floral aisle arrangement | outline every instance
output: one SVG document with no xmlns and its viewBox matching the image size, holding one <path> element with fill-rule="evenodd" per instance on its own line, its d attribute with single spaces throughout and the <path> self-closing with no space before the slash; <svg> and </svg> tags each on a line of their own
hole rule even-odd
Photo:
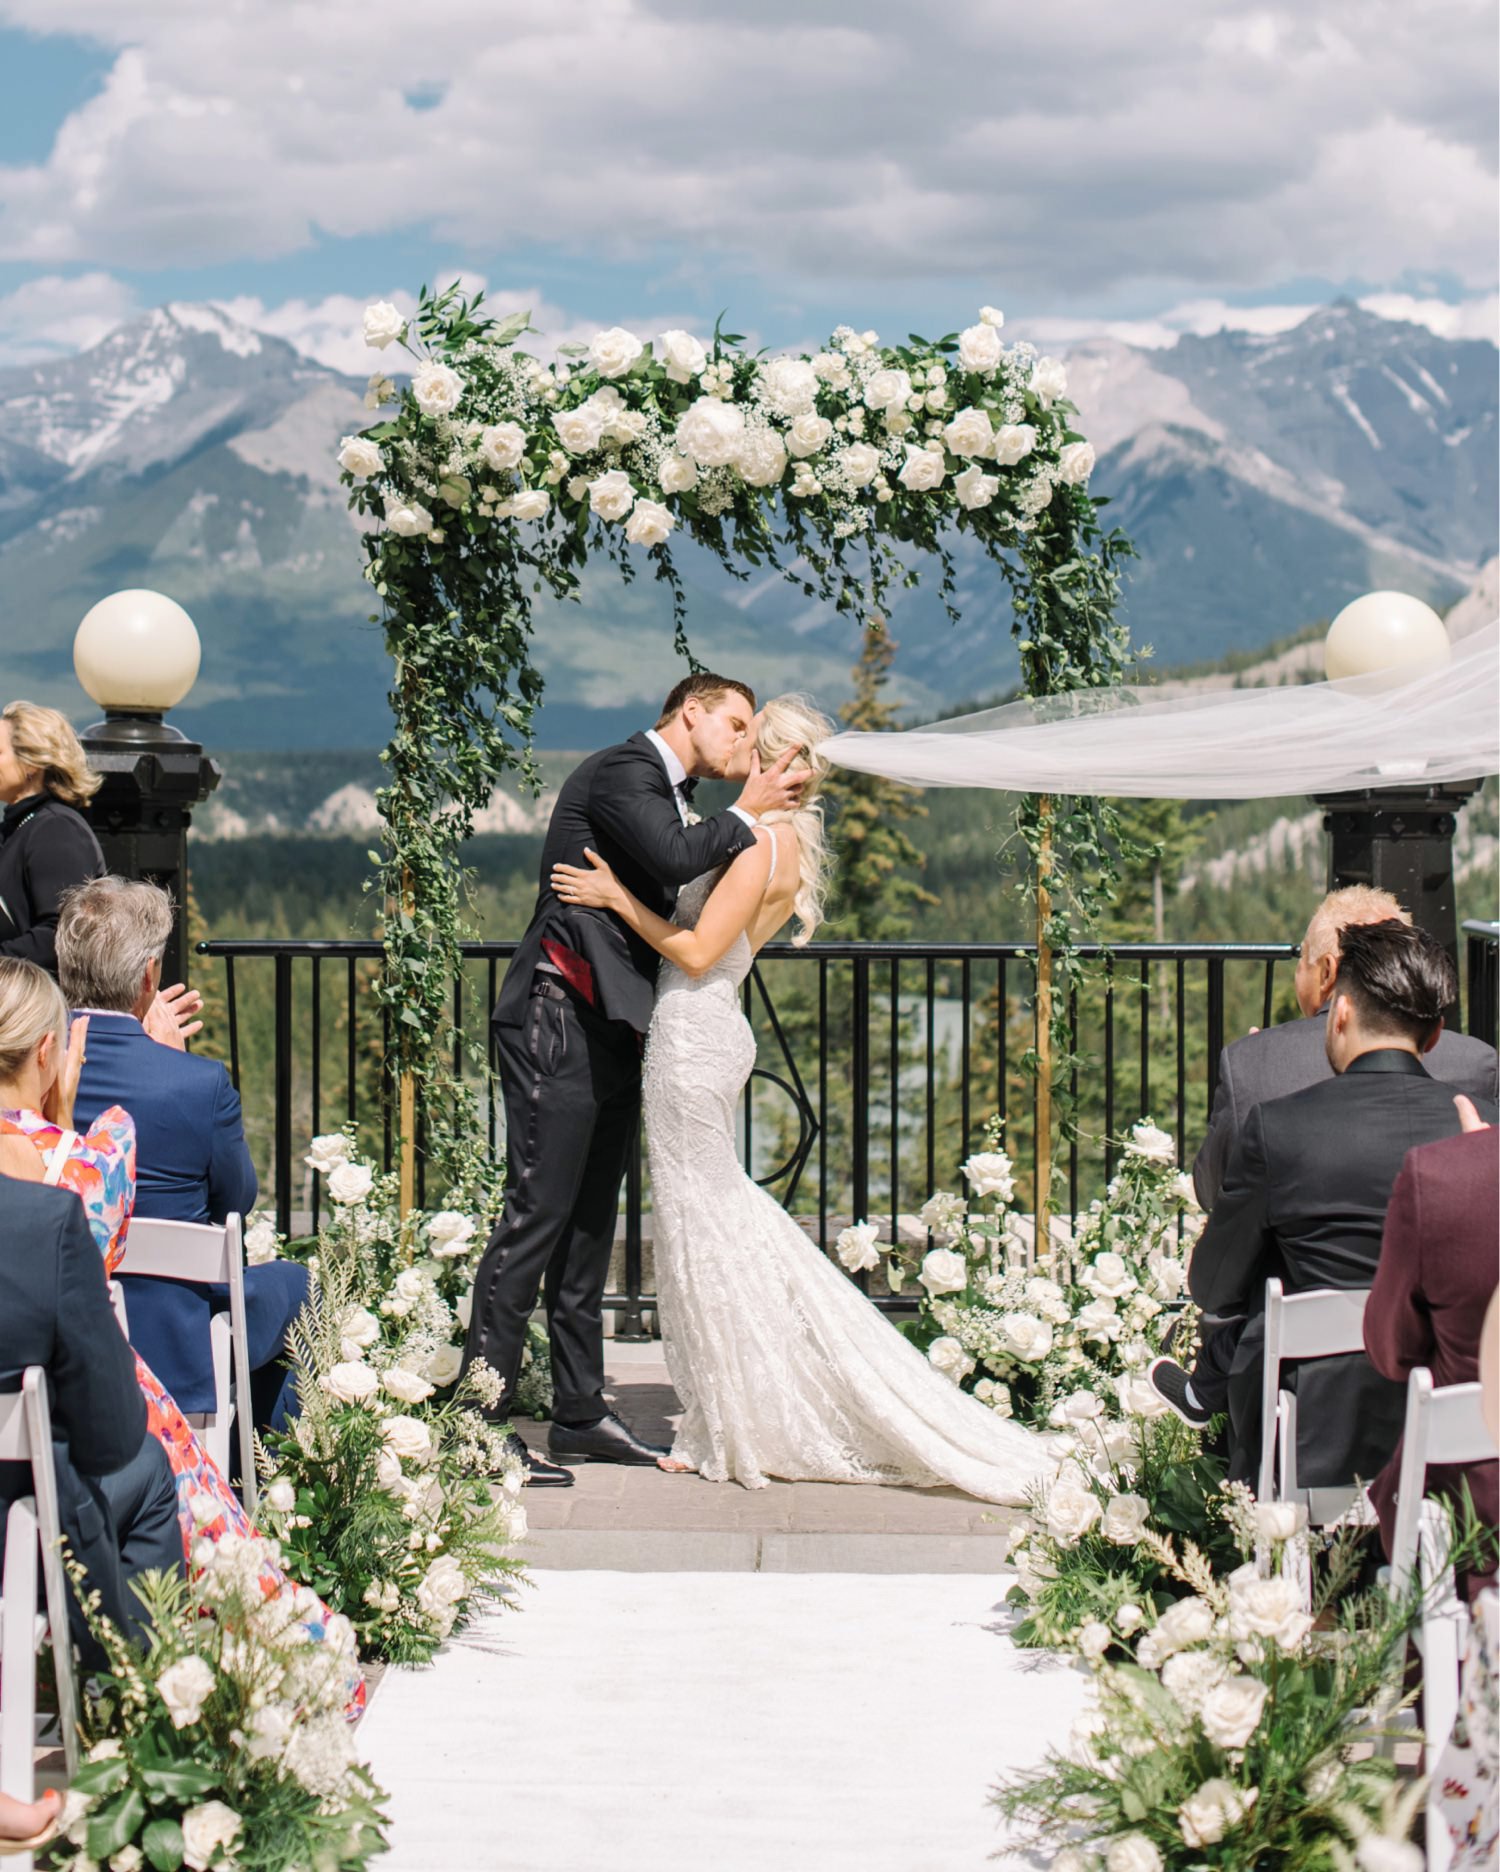
<svg viewBox="0 0 1500 1872">
<path fill-rule="evenodd" d="M 504 1435 L 470 1408 L 500 1403 L 500 1381 L 480 1363 L 457 1385 L 473 1262 L 481 1245 L 474 1220 L 456 1207 L 398 1218 L 396 1181 L 358 1160 L 348 1134 L 317 1138 L 307 1161 L 324 1176 L 334 1213 L 315 1245 L 320 1304 L 302 1317 L 292 1335 L 301 1411 L 289 1432 L 269 1439 L 261 1452 L 263 1520 L 280 1541 L 287 1568 L 350 1620 L 365 1654 L 400 1663 L 425 1662 L 448 1635 L 521 1569 L 507 1551 L 526 1531 L 520 1462 L 506 1450 Z"/>
<path fill-rule="evenodd" d="M 1352 1544 L 1332 1549 L 1318 1597 L 1309 1608 L 1301 1585 L 1302 1534 L 1292 1510 L 1276 1505 L 1259 1512 L 1237 1499 L 1231 1513 L 1243 1552 L 1258 1544 L 1262 1556 L 1217 1579 L 1203 1554 L 1144 1531 L 1182 1594 L 1160 1612 L 1148 1604 L 1134 1637 L 1134 1658 L 1117 1659 L 1109 1626 L 1085 1627 L 1081 1649 L 1094 1670 L 1092 1700 L 1065 1753 L 1052 1752 L 1040 1769 L 1007 1779 L 994 1798 L 1057 1872 L 1356 1872 L 1420 1872 L 1422 1854 L 1406 1840 L 1423 1785 L 1398 1790 L 1394 1763 L 1378 1755 L 1349 1758 L 1356 1721 L 1379 1700 L 1417 1608 L 1376 1594 L 1340 1599 L 1358 1563 Z M 1336 1623 L 1322 1630 L 1319 1616 L 1337 1603 Z"/>
<path fill-rule="evenodd" d="M 151 1574 L 140 1585 L 152 1635 L 144 1651 L 124 1639 L 89 1600 L 89 1618 L 108 1660 L 84 1706 L 87 1756 L 69 1789 L 51 1862 L 78 1872 L 235 1868 L 237 1872 L 286 1872 L 291 1866 L 353 1872 L 385 1850 L 384 1794 L 363 1766 L 343 1707 L 355 1658 L 355 1633 L 348 1620 L 332 1619 L 316 1645 L 306 1641 L 311 1592 L 289 1586 L 269 1597 L 262 1586 L 262 1543 L 229 1535 L 200 1543 L 193 1583 Z"/>
<path fill-rule="evenodd" d="M 496 320 L 456 287 L 422 295 L 414 318 L 381 301 L 365 312 L 365 341 L 409 353 L 406 382 L 378 371 L 366 390 L 371 426 L 344 438 L 337 457 L 352 508 L 365 519 L 366 570 L 396 670 L 391 700 L 397 723 L 379 803 L 388 828 L 379 881 L 389 905 L 383 995 L 393 1014 L 394 1071 L 417 1082 L 435 1153 L 448 1149 L 452 983 L 457 971 L 463 842 L 503 770 L 518 767 L 534 783 L 529 734 L 543 684 L 532 655 L 533 597 L 573 598 L 590 555 L 605 555 L 626 579 L 645 566 L 671 591 L 679 648 L 686 654 L 684 591 L 671 552 L 682 537 L 709 549 L 735 577 L 772 564 L 806 592 L 872 623 L 930 553 L 951 615 L 956 582 L 948 530 L 969 533 L 1008 582 L 1026 693 L 1044 695 L 1118 684 L 1131 652 L 1115 614 L 1124 537 L 1104 529 L 1088 486 L 1095 452 L 1078 428 L 1063 366 L 1024 343 L 1008 344 L 994 307 L 960 332 L 892 345 L 843 325 L 814 356 L 753 355 L 734 334 L 668 330 L 648 337 L 615 325 L 549 364 L 518 349 L 527 316 Z M 1068 896 L 1087 899 L 1110 840 L 1102 801 L 1060 800 L 1052 817 L 1053 943 L 1065 946 Z"/>
<path fill-rule="evenodd" d="M 915 1292 L 919 1317 L 907 1330 L 937 1368 L 1000 1413 L 1044 1429 L 1121 1418 L 1158 1406 L 1143 1373 L 1175 1320 L 1182 1350 L 1186 1250 L 1201 1224 L 1188 1177 L 1176 1170 L 1174 1140 L 1145 1119 L 1123 1141 L 1120 1166 L 1105 1195 L 1079 1221 L 1071 1251 L 1030 1267 L 1014 1220 L 1012 1163 L 1000 1148 L 998 1120 L 991 1123 L 988 1150 L 971 1156 L 962 1167 L 969 1195 L 938 1191 L 917 1217 L 931 1245 L 881 1242 L 877 1226 L 863 1222 L 843 1231 L 835 1246 L 839 1259 L 851 1271 L 876 1267 L 884 1255 L 891 1290 Z"/>
</svg>

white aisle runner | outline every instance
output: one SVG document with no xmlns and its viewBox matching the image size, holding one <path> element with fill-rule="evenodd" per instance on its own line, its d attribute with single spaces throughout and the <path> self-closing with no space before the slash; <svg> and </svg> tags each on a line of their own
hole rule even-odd
<svg viewBox="0 0 1500 1872">
<path fill-rule="evenodd" d="M 391 1792 L 392 1872 L 967 1872 L 1025 1861 L 991 1858 L 1004 1841 L 985 1793 L 1002 1768 L 1037 1762 L 1049 1742 L 1062 1743 L 1084 1700 L 1083 1677 L 1046 1653 L 1017 1651 L 1003 1635 L 1002 1582 L 985 1576 L 542 1571 L 515 1611 L 488 1616 L 448 1648 L 432 1670 L 388 1672 L 359 1734 L 378 1780 Z"/>
</svg>

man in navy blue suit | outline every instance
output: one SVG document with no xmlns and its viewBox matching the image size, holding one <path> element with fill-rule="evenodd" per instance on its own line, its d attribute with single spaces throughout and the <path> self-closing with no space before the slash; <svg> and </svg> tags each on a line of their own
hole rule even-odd
<svg viewBox="0 0 1500 1872">
<path fill-rule="evenodd" d="M 219 1224 L 231 1213 L 249 1215 L 257 1196 L 257 1178 L 243 1132 L 240 1100 L 222 1063 L 188 1054 L 175 1024 L 155 1012 L 163 957 L 172 924 L 171 899 L 156 885 L 105 876 L 78 887 L 64 899 L 57 934 L 59 981 L 72 1009 L 90 1016 L 88 1047 L 75 1105 L 75 1122 L 83 1129 L 110 1105 L 121 1105 L 134 1119 L 137 1143 L 137 1216 L 153 1219 Z M 226 1287 L 123 1277 L 134 1345 L 186 1413 L 209 1412 L 215 1403 L 209 1332 L 210 1313 L 228 1306 Z M 308 1298 L 308 1271 L 292 1262 L 273 1262 L 245 1270 L 254 1419 L 282 1429 L 291 1393 L 280 1361 L 289 1328 Z"/>
</svg>

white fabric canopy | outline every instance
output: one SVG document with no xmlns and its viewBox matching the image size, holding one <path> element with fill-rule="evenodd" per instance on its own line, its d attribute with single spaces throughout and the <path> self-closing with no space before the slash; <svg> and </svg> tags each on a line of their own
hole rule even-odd
<svg viewBox="0 0 1500 1872">
<path fill-rule="evenodd" d="M 918 786 L 984 787 L 1020 792 L 1160 798 L 1243 799 L 1468 780 L 1500 771 L 1500 627 L 1499 623 L 1461 640 L 1448 664 L 1413 675 L 1380 675 L 1273 688 L 1220 690 L 1167 697 L 1150 688 L 1082 692 L 1040 703 L 1024 701 L 912 730 L 887 733 L 845 732 L 822 743 L 820 751 L 836 764 Z"/>
</svg>

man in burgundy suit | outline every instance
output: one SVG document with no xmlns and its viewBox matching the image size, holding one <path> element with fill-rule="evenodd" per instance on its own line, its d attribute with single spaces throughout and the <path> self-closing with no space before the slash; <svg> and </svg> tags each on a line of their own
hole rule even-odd
<svg viewBox="0 0 1500 1872">
<path fill-rule="evenodd" d="M 1482 1124 L 1469 1100 L 1456 1098 L 1464 1132 L 1408 1150 L 1391 1195 L 1378 1265 L 1364 1319 L 1365 1348 L 1371 1361 L 1386 1378 L 1404 1381 L 1413 1368 L 1428 1366 L 1437 1387 L 1479 1381 L 1481 1326 L 1497 1284 L 1497 1237 L 1500 1233 L 1500 1131 Z M 1500 1516 L 1500 1460 L 1467 1465 L 1435 1465 L 1428 1470 L 1427 1493 L 1458 1499 L 1466 1483 L 1480 1519 L 1493 1531 Z M 1370 1489 L 1388 1554 L 1394 1527 L 1401 1451 L 1399 1446 Z M 1470 1592 L 1494 1580 L 1495 1556 L 1493 1544 L 1488 1565 L 1469 1577 Z"/>
</svg>

